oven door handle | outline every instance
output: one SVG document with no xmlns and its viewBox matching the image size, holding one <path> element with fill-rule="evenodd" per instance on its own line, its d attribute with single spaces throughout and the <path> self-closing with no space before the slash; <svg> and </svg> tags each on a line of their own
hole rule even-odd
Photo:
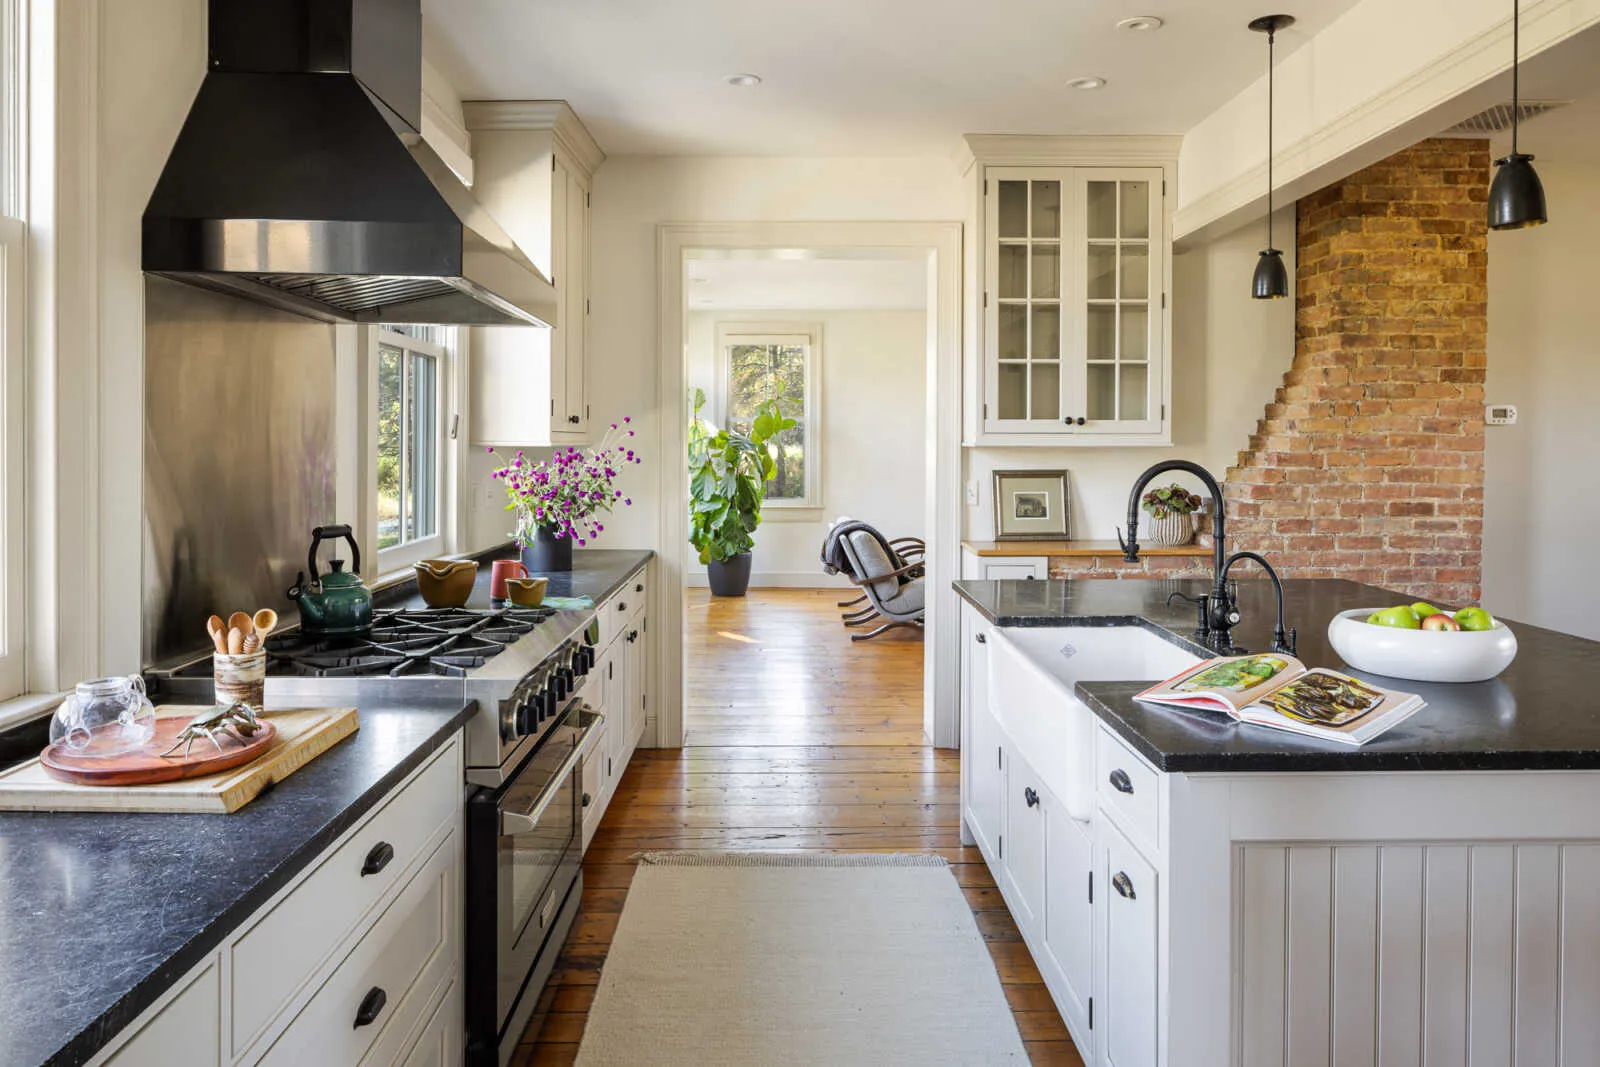
<svg viewBox="0 0 1600 1067">
<path fill-rule="evenodd" d="M 582 717 L 587 723 L 571 753 L 563 762 L 549 785 L 526 813 L 507 811 L 500 812 L 500 836 L 510 836 L 533 832 L 546 811 L 559 793 L 567 779 L 598 742 L 605 719 L 603 714 L 591 711 L 585 704 Z"/>
</svg>

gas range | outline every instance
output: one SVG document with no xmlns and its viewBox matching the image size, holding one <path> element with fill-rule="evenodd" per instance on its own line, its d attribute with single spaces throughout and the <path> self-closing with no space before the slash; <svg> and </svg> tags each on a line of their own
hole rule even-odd
<svg viewBox="0 0 1600 1067">
<path fill-rule="evenodd" d="M 479 710 L 465 726 L 468 782 L 498 788 L 548 732 L 562 708 L 582 689 L 584 677 L 594 662 L 597 628 L 592 610 L 504 607 L 488 608 L 388 608 L 375 611 L 372 632 L 359 638 L 322 638 L 291 629 L 269 637 L 265 695 L 269 701 L 318 699 L 358 704 L 363 699 L 395 699 L 409 693 L 477 700 Z M 202 701 L 212 699 L 210 655 L 175 667 L 146 673 L 152 695 Z"/>
</svg>

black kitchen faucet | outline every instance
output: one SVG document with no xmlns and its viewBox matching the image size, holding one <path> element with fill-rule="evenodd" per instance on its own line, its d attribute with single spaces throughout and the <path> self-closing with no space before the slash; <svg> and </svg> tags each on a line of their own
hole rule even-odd
<svg viewBox="0 0 1600 1067">
<path fill-rule="evenodd" d="M 1228 586 L 1227 577 L 1234 563 L 1246 559 L 1256 563 L 1265 570 L 1273 582 L 1277 598 L 1277 617 L 1271 651 L 1294 654 L 1297 634 L 1293 628 L 1285 630 L 1283 592 L 1280 578 L 1266 559 L 1254 552 L 1239 552 L 1230 557 L 1226 551 L 1225 507 L 1220 485 L 1207 469 L 1191 461 L 1176 459 L 1160 462 L 1146 470 L 1135 482 L 1130 493 L 1126 538 L 1119 529 L 1118 540 L 1127 562 L 1139 561 L 1138 514 L 1142 494 L 1149 483 L 1160 474 L 1175 471 L 1187 472 L 1199 478 L 1210 492 L 1213 503 L 1213 587 L 1210 593 L 1195 598 L 1177 592 L 1171 596 L 1197 603 L 1199 614 L 1197 632 L 1203 644 L 1224 655 L 1240 652 L 1232 643 L 1231 630 L 1241 619 L 1235 599 Z"/>
</svg>

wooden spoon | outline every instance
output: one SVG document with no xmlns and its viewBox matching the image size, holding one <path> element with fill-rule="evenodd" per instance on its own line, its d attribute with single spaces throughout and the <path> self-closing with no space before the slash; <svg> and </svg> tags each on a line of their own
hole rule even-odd
<svg viewBox="0 0 1600 1067">
<path fill-rule="evenodd" d="M 255 631 L 252 617 L 241 611 L 235 611 L 229 618 L 227 624 L 230 630 L 239 630 L 242 639 Z"/>
<path fill-rule="evenodd" d="M 243 654 L 245 634 L 239 629 L 235 627 L 228 630 L 227 641 L 228 654 L 236 656 Z"/>
<path fill-rule="evenodd" d="M 275 628 L 278 622 L 278 615 L 273 609 L 265 608 L 256 611 L 252 620 L 256 634 L 264 645 L 267 638 Z"/>
<path fill-rule="evenodd" d="M 226 629 L 221 616 L 211 615 L 207 623 L 207 632 L 213 641 L 216 651 L 221 654 L 227 654 Z"/>
</svg>

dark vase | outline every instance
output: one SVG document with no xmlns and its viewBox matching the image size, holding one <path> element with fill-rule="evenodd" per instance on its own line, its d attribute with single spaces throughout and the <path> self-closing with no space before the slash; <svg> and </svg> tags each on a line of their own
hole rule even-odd
<svg viewBox="0 0 1600 1067">
<path fill-rule="evenodd" d="M 572 538 L 559 535 L 555 526 L 538 525 L 535 530 L 534 544 L 522 548 L 521 560 L 531 574 L 572 571 Z"/>
<path fill-rule="evenodd" d="M 712 595 L 722 597 L 741 597 L 746 595 L 750 580 L 752 565 L 752 552 L 743 552 L 735 555 L 724 561 L 713 560 L 708 563 L 708 582 Z"/>
</svg>

